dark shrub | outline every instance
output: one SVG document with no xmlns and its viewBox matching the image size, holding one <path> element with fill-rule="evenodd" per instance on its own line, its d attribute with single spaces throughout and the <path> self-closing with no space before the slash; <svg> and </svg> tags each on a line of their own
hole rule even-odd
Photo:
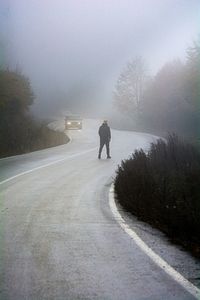
<svg viewBox="0 0 200 300">
<path fill-rule="evenodd" d="M 20 116 L 16 116 L 9 119 L 8 117 L 4 120 L 0 119 L 0 157 L 4 157 L 12 155 L 20 154 L 42 149 L 60 145 L 68 142 L 69 138 L 62 132 L 55 131 L 48 128 L 47 125 L 38 123 L 29 116 L 24 115 Z"/>
<path fill-rule="evenodd" d="M 115 190 L 121 205 L 141 219 L 150 223 L 161 229 L 171 237 L 177 240 L 181 240 L 183 244 L 190 245 L 192 244 L 199 245 L 200 239 L 200 154 L 199 150 L 190 144 L 180 140 L 176 135 L 169 135 L 166 142 L 160 139 L 155 143 L 151 145 L 150 149 L 147 154 L 142 150 L 137 151 L 132 155 L 130 159 L 124 160 L 118 168 L 115 183 Z"/>
</svg>

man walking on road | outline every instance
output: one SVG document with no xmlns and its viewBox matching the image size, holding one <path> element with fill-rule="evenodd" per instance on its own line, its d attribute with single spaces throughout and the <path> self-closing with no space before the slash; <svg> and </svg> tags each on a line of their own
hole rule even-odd
<svg viewBox="0 0 200 300">
<path fill-rule="evenodd" d="M 101 153 L 104 146 L 105 145 L 106 145 L 107 159 L 109 159 L 111 158 L 110 153 L 109 145 L 111 138 L 111 134 L 110 127 L 108 125 L 106 120 L 104 120 L 103 124 L 99 127 L 99 131 L 98 131 L 100 138 L 100 143 L 98 159 L 101 159 Z"/>
</svg>

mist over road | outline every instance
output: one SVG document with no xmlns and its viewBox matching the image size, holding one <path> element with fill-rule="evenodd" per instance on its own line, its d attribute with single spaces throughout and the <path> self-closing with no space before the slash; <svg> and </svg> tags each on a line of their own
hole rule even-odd
<svg viewBox="0 0 200 300">
<path fill-rule="evenodd" d="M 147 148 L 156 137 L 138 133 L 112 130 L 111 153 L 112 159 L 107 161 L 105 151 L 101 161 L 97 159 L 99 141 L 97 132 L 100 122 L 93 120 L 83 120 L 83 131 L 71 131 L 70 135 L 72 139 L 70 143 L 65 145 L 32 153 L 0 160 L 1 178 L 1 198 L 3 202 L 1 206 L 1 223 L 3 234 L 1 260 L 2 269 L 1 292 L 2 299 L 138 299 L 158 300 L 163 299 L 193 299 L 193 297 L 189 294 L 146 256 L 119 226 L 110 210 L 108 202 L 108 190 L 117 166 L 123 158 L 127 158 L 136 148 Z M 62 129 L 63 123 L 58 122 L 52 125 Z"/>
</svg>

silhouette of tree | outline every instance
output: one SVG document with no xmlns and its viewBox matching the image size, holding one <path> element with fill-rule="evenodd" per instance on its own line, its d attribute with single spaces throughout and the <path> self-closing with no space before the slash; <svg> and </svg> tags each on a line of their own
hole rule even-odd
<svg viewBox="0 0 200 300">
<path fill-rule="evenodd" d="M 200 94 L 200 37 L 199 40 L 195 41 L 192 46 L 188 48 L 187 53 L 187 63 L 186 67 L 187 69 L 187 78 L 186 76 L 187 84 L 186 86 L 187 90 L 187 99 L 189 103 L 193 105 L 195 109 L 200 110 L 199 104 Z"/>
<path fill-rule="evenodd" d="M 187 49 L 187 59 L 184 64 L 179 59 L 166 63 L 150 81 L 147 76 L 144 61 L 140 58 L 135 58 L 132 63 L 128 63 L 126 67 L 119 76 L 114 94 L 115 102 L 116 106 L 123 112 L 130 116 L 133 121 L 133 130 L 142 130 L 159 134 L 165 134 L 168 132 L 173 132 L 192 139 L 196 141 L 199 137 L 200 131 L 200 117 L 199 119 L 200 110 L 200 39 L 194 42 L 192 46 Z"/>
<path fill-rule="evenodd" d="M 18 71 L 0 70 L 0 146 L 0 157 L 24 153 L 36 150 L 54 146 L 65 143 L 69 140 L 64 133 L 52 131 L 46 125 L 36 122 L 29 113 L 29 108 L 33 101 L 34 97 L 29 80 Z"/>
<path fill-rule="evenodd" d="M 135 113 L 137 114 L 141 112 L 141 103 L 143 98 L 145 86 L 147 79 L 146 70 L 146 66 L 144 60 L 140 57 L 136 57 L 133 61 L 128 63 L 125 68 L 121 73 L 119 77 L 115 88 L 114 95 L 114 101 L 119 110 L 126 113 Z"/>
<path fill-rule="evenodd" d="M 18 72 L 16 72 L 8 70 L 0 70 L 0 114 L 9 115 L 23 114 L 28 111 L 29 107 L 33 102 L 34 96 L 28 78 L 27 78 Z"/>
</svg>

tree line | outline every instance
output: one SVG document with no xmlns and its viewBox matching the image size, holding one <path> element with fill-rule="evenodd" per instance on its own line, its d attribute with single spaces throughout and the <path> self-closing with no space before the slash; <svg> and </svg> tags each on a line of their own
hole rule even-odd
<svg viewBox="0 0 200 300">
<path fill-rule="evenodd" d="M 180 135 L 194 140 L 199 138 L 200 128 L 200 120 L 199 116 L 200 108 L 199 102 L 200 98 L 200 41 L 195 41 L 192 46 L 187 49 L 187 58 L 185 63 L 178 60 L 166 63 L 157 73 L 154 77 L 148 76 L 146 63 L 142 57 L 135 57 L 133 61 L 129 62 L 121 73 L 116 84 L 114 95 L 114 103 L 119 110 L 132 119 L 133 129 L 156 133 L 164 135 L 168 132 L 174 132 Z"/>
<path fill-rule="evenodd" d="M 29 110 L 34 100 L 34 96 L 29 79 L 18 71 L 15 71 L 7 69 L 1 69 L 0 72 L 0 157 L 1 157 L 24 153 L 65 143 L 69 140 L 64 133 L 51 131 L 47 126 L 36 121 L 31 115 Z"/>
</svg>

